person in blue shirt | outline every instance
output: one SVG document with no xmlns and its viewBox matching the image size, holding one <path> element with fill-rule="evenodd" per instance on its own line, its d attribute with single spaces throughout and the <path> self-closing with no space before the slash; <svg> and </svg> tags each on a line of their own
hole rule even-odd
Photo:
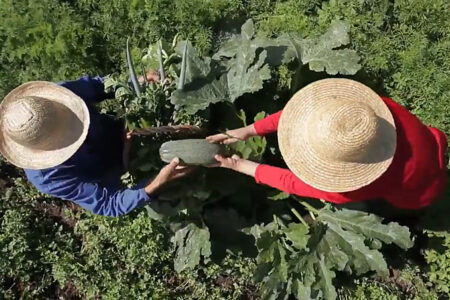
<svg viewBox="0 0 450 300">
<path fill-rule="evenodd" d="M 0 104 L 0 152 L 10 163 L 23 168 L 28 179 L 39 191 L 61 199 L 72 201 L 95 214 L 114 217 L 128 213 L 134 209 L 145 205 L 165 183 L 187 174 L 192 169 L 179 165 L 179 160 L 175 159 L 161 170 L 155 178 L 142 186 L 122 190 L 120 179 L 123 170 L 124 128 L 122 122 L 97 112 L 93 105 L 113 96 L 105 93 L 102 77 L 85 76 L 77 80 L 61 82 L 57 84 L 40 81 L 26 83 L 11 91 Z"/>
</svg>

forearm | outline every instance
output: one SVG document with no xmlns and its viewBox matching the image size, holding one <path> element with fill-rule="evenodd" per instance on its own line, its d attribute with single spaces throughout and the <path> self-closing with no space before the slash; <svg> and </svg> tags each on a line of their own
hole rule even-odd
<svg viewBox="0 0 450 300">
<path fill-rule="evenodd" d="M 267 134 L 273 133 L 277 131 L 279 120 L 281 116 L 282 111 L 273 114 L 261 120 L 255 122 L 253 125 L 256 135 L 263 136 Z"/>
<path fill-rule="evenodd" d="M 241 173 L 245 174 L 252 177 L 255 177 L 256 172 L 257 168 L 259 165 L 258 163 L 247 160 L 241 159 L 236 163 L 236 166 L 232 169 L 234 170 Z"/>
<path fill-rule="evenodd" d="M 95 185 L 91 184 L 87 184 L 80 189 L 79 187 L 64 195 L 59 194 L 60 198 L 66 199 L 74 202 L 93 213 L 98 215 L 115 217 L 126 214 L 150 201 L 151 199 L 142 188 L 134 187 L 136 188 L 117 190 L 113 190 Z"/>
<path fill-rule="evenodd" d="M 154 197 L 159 190 L 163 186 L 171 181 L 184 176 L 191 172 L 194 168 L 193 167 L 183 166 L 179 165 L 181 161 L 177 158 L 174 158 L 169 164 L 162 168 L 157 176 L 150 182 L 147 185 L 144 189 L 145 193 L 150 197 L 152 196 Z"/>
<path fill-rule="evenodd" d="M 156 176 L 156 178 L 150 181 L 144 188 L 144 190 L 149 197 L 154 197 L 162 185 L 162 184 L 158 178 Z"/>
<path fill-rule="evenodd" d="M 259 184 L 264 184 L 285 192 L 289 194 L 294 194 L 299 196 L 329 200 L 332 199 L 340 199 L 344 197 L 338 193 L 330 193 L 319 190 L 307 184 L 300 179 L 288 169 L 280 168 L 262 164 L 257 167 L 255 174 L 255 181 Z"/>
<path fill-rule="evenodd" d="M 246 135 L 249 137 L 257 136 L 258 135 L 254 126 L 254 124 L 251 124 L 245 127 L 244 128 Z"/>
</svg>

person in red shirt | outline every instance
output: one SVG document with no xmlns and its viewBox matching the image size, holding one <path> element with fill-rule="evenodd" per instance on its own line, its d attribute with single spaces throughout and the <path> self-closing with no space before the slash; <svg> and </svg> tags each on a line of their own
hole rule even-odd
<svg viewBox="0 0 450 300">
<path fill-rule="evenodd" d="M 207 137 L 210 142 L 229 144 L 258 135 L 264 135 L 278 131 L 278 140 L 282 156 L 289 169 L 285 169 L 257 163 L 234 156 L 230 158 L 216 156 L 218 166 L 231 169 L 254 177 L 257 183 L 271 186 L 287 193 L 305 197 L 316 198 L 337 204 L 343 204 L 374 199 L 383 199 L 398 209 L 418 210 L 426 207 L 438 199 L 445 189 L 447 180 L 446 165 L 447 138 L 440 130 L 425 125 L 405 108 L 388 98 L 379 96 L 367 86 L 349 79 L 325 79 L 310 84 L 295 94 L 283 110 L 245 127 Z"/>
</svg>

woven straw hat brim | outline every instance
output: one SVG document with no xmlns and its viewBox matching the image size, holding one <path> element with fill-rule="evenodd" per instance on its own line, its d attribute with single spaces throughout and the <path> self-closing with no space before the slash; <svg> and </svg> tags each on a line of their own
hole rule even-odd
<svg viewBox="0 0 450 300">
<path fill-rule="evenodd" d="M 356 190 L 373 182 L 385 172 L 391 164 L 396 148 L 396 135 L 394 119 L 388 107 L 377 94 L 365 85 L 349 79 L 325 79 L 313 83 L 300 90 L 292 97 L 283 110 L 280 119 L 278 129 L 278 138 L 280 150 L 285 161 L 291 171 L 304 182 L 318 189 L 329 192 L 346 192 Z M 311 114 L 326 101 L 335 101 L 338 100 L 345 100 L 363 102 L 371 107 L 377 116 L 382 119 L 388 129 L 384 131 L 377 146 L 382 158 L 370 163 L 361 163 L 331 160 L 325 160 L 317 155 L 310 146 L 306 137 L 307 123 Z"/>
<path fill-rule="evenodd" d="M 66 161 L 78 150 L 85 140 L 89 129 L 90 119 L 88 108 L 84 101 L 78 96 L 71 91 L 54 83 L 42 81 L 34 81 L 23 84 L 9 93 L 0 104 L 0 152 L 9 162 L 19 167 L 29 169 L 43 169 L 53 167 Z M 18 99 L 30 96 L 38 97 L 50 100 L 63 105 L 69 109 L 82 124 L 81 134 L 74 141 L 61 141 L 61 149 L 47 150 L 32 149 L 24 146 L 16 142 L 5 134 L 5 130 L 3 122 L 6 107 Z M 73 139 L 73 133 L 71 137 L 67 137 Z"/>
</svg>

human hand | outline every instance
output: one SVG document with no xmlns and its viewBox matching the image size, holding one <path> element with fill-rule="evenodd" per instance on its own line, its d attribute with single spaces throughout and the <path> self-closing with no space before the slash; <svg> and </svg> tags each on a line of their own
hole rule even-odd
<svg viewBox="0 0 450 300">
<path fill-rule="evenodd" d="M 253 136 L 256 136 L 257 134 L 254 128 L 253 124 L 248 126 L 232 130 L 227 131 L 223 133 L 212 135 L 205 138 L 211 143 L 216 143 L 231 144 L 239 141 L 243 141 Z"/>
<path fill-rule="evenodd" d="M 225 157 L 221 155 L 216 155 L 215 158 L 217 162 L 218 163 L 212 166 L 216 167 L 219 167 L 226 168 L 234 170 L 236 170 L 241 159 L 237 154 L 234 155 L 230 157 Z"/>
<path fill-rule="evenodd" d="M 160 188 L 165 184 L 169 182 L 184 176 L 188 174 L 196 168 L 194 167 L 185 166 L 180 164 L 180 160 L 178 158 L 174 158 L 170 163 L 161 169 L 159 173 L 152 182 L 148 184 L 145 188 L 146 193 L 149 195 L 153 194 Z"/>
<path fill-rule="evenodd" d="M 220 155 L 216 155 L 215 158 L 218 163 L 214 166 L 218 167 L 227 168 L 253 177 L 255 176 L 256 170 L 259 164 L 245 159 L 240 158 L 238 155 L 234 155 L 231 157 L 224 157 Z"/>
<path fill-rule="evenodd" d="M 158 71 L 153 70 L 149 70 L 145 75 L 146 77 L 145 79 L 142 75 L 138 77 L 138 80 L 140 84 L 144 84 L 144 82 L 149 81 L 147 82 L 152 82 L 159 83 L 160 81 L 160 75 Z"/>
</svg>

